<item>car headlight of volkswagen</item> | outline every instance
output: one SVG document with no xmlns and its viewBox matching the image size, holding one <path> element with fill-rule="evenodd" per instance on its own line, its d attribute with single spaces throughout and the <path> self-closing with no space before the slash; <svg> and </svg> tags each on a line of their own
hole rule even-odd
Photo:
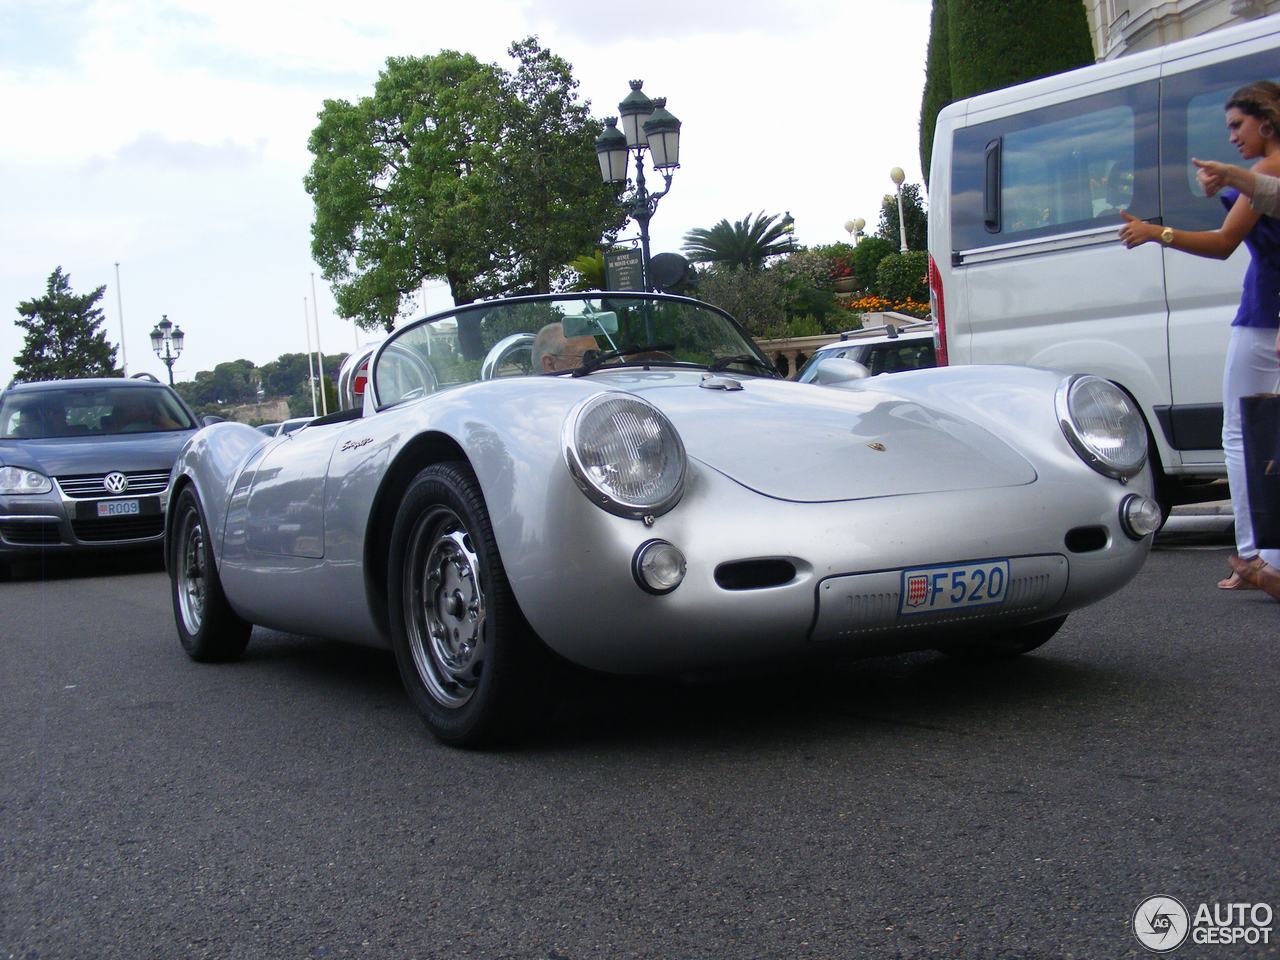
<svg viewBox="0 0 1280 960">
<path fill-rule="evenodd" d="M 1055 400 L 1059 423 L 1067 440 L 1085 462 L 1103 475 L 1127 482 L 1140 472 L 1147 459 L 1147 433 L 1143 419 L 1128 395 L 1109 381 L 1090 375 L 1074 375 L 1064 380 L 1058 388 Z"/>
<path fill-rule="evenodd" d="M 52 482 L 48 477 L 36 471 L 12 466 L 0 467 L 0 495 L 48 494 L 52 489 Z"/>
<path fill-rule="evenodd" d="M 676 506 L 682 494 L 688 460 L 680 436 L 665 415 L 651 404 L 632 395 L 616 392 L 603 392 L 580 402 L 565 419 L 562 438 L 566 461 L 572 477 L 586 495 L 605 510 L 622 517 L 637 519 L 661 515 Z"/>
</svg>

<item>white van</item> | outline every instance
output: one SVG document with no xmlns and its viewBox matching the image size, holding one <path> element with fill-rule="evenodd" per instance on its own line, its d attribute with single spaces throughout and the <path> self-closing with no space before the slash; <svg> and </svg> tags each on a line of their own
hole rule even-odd
<svg viewBox="0 0 1280 960">
<path fill-rule="evenodd" d="M 1140 405 L 1153 437 L 1162 505 L 1190 498 L 1185 482 L 1226 476 L 1221 446 L 1222 374 L 1230 323 L 1235 314 L 1249 252 L 1242 245 L 1228 261 L 1212 261 L 1150 244 L 1127 251 L 1117 238 L 1123 209 L 1142 219 L 1190 230 L 1217 228 L 1226 213 L 1219 199 L 1202 196 L 1190 157 L 1240 162 L 1227 140 L 1223 105 L 1233 90 L 1258 79 L 1280 80 L 1280 14 L 1178 43 L 956 102 L 940 112 L 936 128 L 930 180 L 929 273 L 940 364 L 1014 363 L 1101 375 L 1125 389 Z"/>
</svg>

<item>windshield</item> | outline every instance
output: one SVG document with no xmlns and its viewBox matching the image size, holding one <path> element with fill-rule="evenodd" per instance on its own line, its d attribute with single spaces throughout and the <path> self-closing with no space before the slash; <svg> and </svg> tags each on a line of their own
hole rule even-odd
<svg viewBox="0 0 1280 960">
<path fill-rule="evenodd" d="M 96 437 L 120 434 L 194 429 L 195 425 L 174 395 L 164 388 L 136 387 L 101 387 L 97 388 L 53 388 L 46 390 L 7 393 L 0 401 L 0 439 L 44 439 L 74 437 Z"/>
<path fill-rule="evenodd" d="M 376 359 L 373 379 L 381 407 L 454 386 L 503 377 L 570 374 L 619 365 L 711 367 L 758 376 L 777 376 L 770 364 L 735 322 L 704 304 L 656 296 L 612 294 L 608 296 L 569 295 L 474 304 L 402 329 L 387 342 Z"/>
</svg>

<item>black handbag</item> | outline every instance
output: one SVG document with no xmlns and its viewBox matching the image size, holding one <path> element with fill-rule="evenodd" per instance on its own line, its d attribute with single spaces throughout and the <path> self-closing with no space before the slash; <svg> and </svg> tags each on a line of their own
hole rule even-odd
<svg viewBox="0 0 1280 960">
<path fill-rule="evenodd" d="M 1255 547 L 1268 549 L 1280 549 L 1280 392 L 1241 397 L 1240 403 L 1247 488 Z"/>
</svg>

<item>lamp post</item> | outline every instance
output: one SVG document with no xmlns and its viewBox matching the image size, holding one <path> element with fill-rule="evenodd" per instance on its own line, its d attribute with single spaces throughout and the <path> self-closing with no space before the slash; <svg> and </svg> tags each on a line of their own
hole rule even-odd
<svg viewBox="0 0 1280 960">
<path fill-rule="evenodd" d="M 150 333 L 152 349 L 167 367 L 170 387 L 174 385 L 173 366 L 183 350 L 185 336 L 181 329 L 169 322 L 166 315 L 162 315 L 162 319 Z"/>
<path fill-rule="evenodd" d="M 908 252 L 902 197 L 902 185 L 905 179 L 905 174 L 901 167 L 893 167 L 890 172 L 890 178 L 894 182 L 896 191 L 900 234 L 900 253 Z"/>
<path fill-rule="evenodd" d="M 863 230 L 865 226 L 865 220 L 862 218 L 855 218 L 845 222 L 844 229 L 849 233 L 852 245 L 856 246 Z"/>
<path fill-rule="evenodd" d="M 785 213 L 780 225 L 782 233 L 785 235 L 787 248 L 789 252 L 794 252 L 796 248 L 795 243 L 795 222 L 793 217 L 788 209 Z"/>
<path fill-rule="evenodd" d="M 646 292 L 652 289 L 650 273 L 649 223 L 660 201 L 670 190 L 673 171 L 679 167 L 679 143 L 681 122 L 665 109 L 666 98 L 649 99 L 642 91 L 642 80 L 630 81 L 631 91 L 619 105 L 622 130 L 617 129 L 618 118 L 606 118 L 605 129 L 595 143 L 603 179 L 607 184 L 628 184 L 627 167 L 630 154 L 635 153 L 635 179 L 633 192 L 620 200 L 629 217 L 636 220 L 640 230 L 643 286 Z M 644 175 L 644 154 L 650 150 L 653 168 L 661 174 L 665 183 L 664 189 L 655 193 L 648 192 Z"/>
</svg>

